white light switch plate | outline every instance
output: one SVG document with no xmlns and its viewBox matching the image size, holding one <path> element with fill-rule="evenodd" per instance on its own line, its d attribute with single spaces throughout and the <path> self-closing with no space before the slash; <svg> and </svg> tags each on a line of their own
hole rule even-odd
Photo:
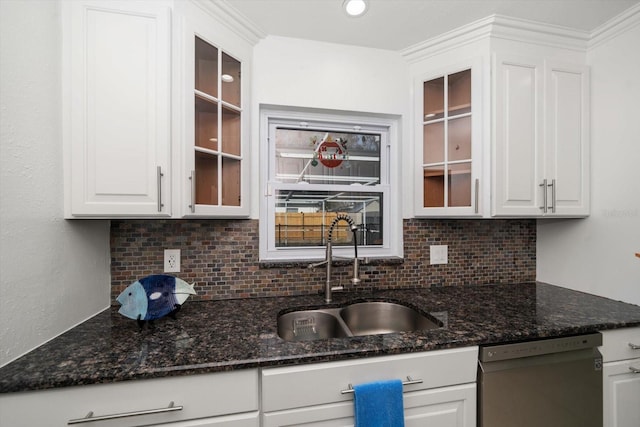
<svg viewBox="0 0 640 427">
<path fill-rule="evenodd" d="M 434 265 L 435 264 L 448 264 L 448 245 L 430 245 L 430 264 Z"/>
</svg>

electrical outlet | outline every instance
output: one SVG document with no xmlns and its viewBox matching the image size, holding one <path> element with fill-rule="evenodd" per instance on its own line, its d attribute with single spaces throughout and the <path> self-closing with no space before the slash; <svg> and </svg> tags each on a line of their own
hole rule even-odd
<svg viewBox="0 0 640 427">
<path fill-rule="evenodd" d="M 435 264 L 448 264 L 448 245 L 430 245 L 430 264 L 434 265 Z"/>
<path fill-rule="evenodd" d="M 180 272 L 180 249 L 164 249 L 164 272 Z"/>
</svg>

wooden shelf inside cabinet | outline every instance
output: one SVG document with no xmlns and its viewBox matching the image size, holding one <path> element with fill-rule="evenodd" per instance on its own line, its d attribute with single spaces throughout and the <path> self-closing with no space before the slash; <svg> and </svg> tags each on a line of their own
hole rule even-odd
<svg viewBox="0 0 640 427">
<path fill-rule="evenodd" d="M 449 107 L 449 117 L 453 116 L 465 114 L 470 112 L 471 107 L 471 103 L 465 103 Z M 444 109 L 439 109 L 437 110 L 432 110 L 428 112 L 425 112 L 423 119 L 426 122 L 431 120 L 435 120 L 443 118 Z"/>
<path fill-rule="evenodd" d="M 441 177 L 445 175 L 445 172 L 441 170 L 436 170 L 438 171 L 424 171 L 424 174 L 423 174 L 425 178 L 436 177 Z M 471 170 L 469 169 L 465 169 L 467 170 L 451 170 L 446 174 L 449 175 L 456 175 L 471 174 Z"/>
</svg>

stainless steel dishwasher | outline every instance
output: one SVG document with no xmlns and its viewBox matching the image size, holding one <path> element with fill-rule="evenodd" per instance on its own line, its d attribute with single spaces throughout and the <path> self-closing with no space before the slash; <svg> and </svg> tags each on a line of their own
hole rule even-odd
<svg viewBox="0 0 640 427">
<path fill-rule="evenodd" d="M 501 345 L 480 347 L 478 377 L 478 427 L 603 427 L 603 412 L 602 357 L 596 347 L 602 344 L 602 334 L 594 334 L 548 339 Z"/>
</svg>

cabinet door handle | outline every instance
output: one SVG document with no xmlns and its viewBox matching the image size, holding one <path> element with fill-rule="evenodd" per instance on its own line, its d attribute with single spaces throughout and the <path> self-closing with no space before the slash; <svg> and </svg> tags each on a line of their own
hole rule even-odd
<svg viewBox="0 0 640 427">
<path fill-rule="evenodd" d="M 542 213 L 547 213 L 548 208 L 547 197 L 547 179 L 544 179 L 542 183 L 538 185 L 543 188 L 543 206 L 539 208 L 544 212 Z"/>
<path fill-rule="evenodd" d="M 556 180 L 554 179 L 552 179 L 552 183 L 548 185 L 551 187 L 552 193 L 552 204 L 551 209 L 552 213 L 555 213 L 556 211 Z M 545 194 L 545 200 L 546 198 L 546 192 Z"/>
<path fill-rule="evenodd" d="M 195 185 L 196 187 L 195 178 L 195 174 L 196 174 L 195 170 L 191 170 L 191 175 L 189 178 L 191 181 L 191 203 L 189 206 L 191 213 L 195 213 L 195 206 L 196 190 Z"/>
<path fill-rule="evenodd" d="M 629 369 L 632 373 L 636 374 L 640 374 L 640 368 L 637 368 L 633 366 L 629 366 Z"/>
<path fill-rule="evenodd" d="M 413 379 L 409 376 L 407 376 L 407 381 L 403 381 L 402 384 L 404 386 L 423 383 L 423 379 Z M 353 385 L 349 384 L 348 389 L 342 390 L 341 389 L 341 394 L 345 394 L 354 393 Z"/>
<path fill-rule="evenodd" d="M 478 212 L 479 214 L 479 179 L 476 179 L 475 182 L 475 202 L 474 207 L 476 215 Z"/>
<path fill-rule="evenodd" d="M 157 210 L 158 212 L 162 212 L 163 205 L 162 200 L 162 177 L 164 176 L 161 170 L 161 166 L 157 166 L 157 193 L 158 191 L 157 200 Z"/>
<path fill-rule="evenodd" d="M 68 421 L 68 425 L 76 424 L 99 421 L 118 419 L 123 418 L 136 416 L 156 414 L 179 411 L 183 410 L 183 406 L 175 406 L 173 401 L 171 401 L 168 407 L 155 409 L 136 411 L 131 412 L 114 414 L 99 416 L 94 416 L 93 411 L 89 412 L 86 417 L 77 419 L 72 419 Z"/>
<path fill-rule="evenodd" d="M 629 342 L 628 344 L 631 349 L 636 350 L 640 350 L 640 344 L 636 344 Z"/>
</svg>

